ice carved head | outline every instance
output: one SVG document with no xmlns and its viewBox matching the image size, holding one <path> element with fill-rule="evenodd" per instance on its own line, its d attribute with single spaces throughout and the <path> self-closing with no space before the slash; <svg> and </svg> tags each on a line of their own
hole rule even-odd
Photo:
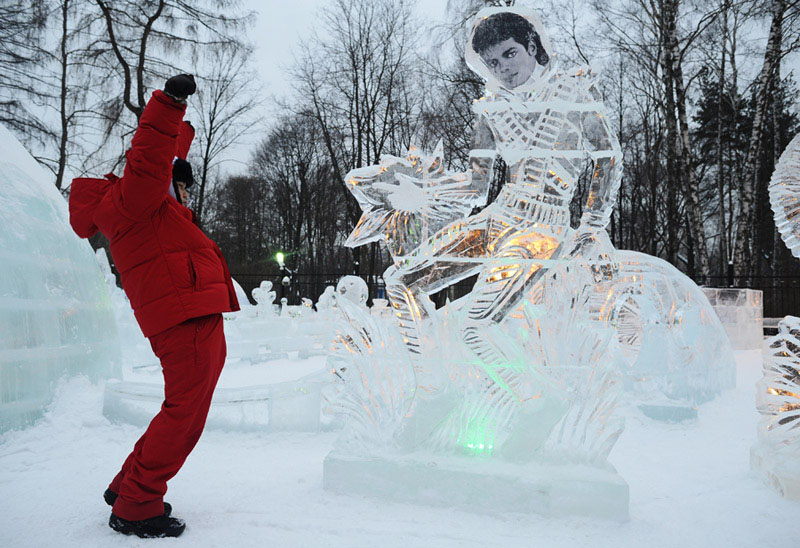
<svg viewBox="0 0 800 548">
<path fill-rule="evenodd" d="M 361 278 L 357 276 L 344 276 L 339 281 L 337 285 L 336 292 L 338 298 L 346 299 L 355 304 L 361 307 L 366 307 L 368 296 L 368 288 L 366 282 Z"/>
<path fill-rule="evenodd" d="M 466 60 L 471 69 L 486 80 L 487 87 L 492 90 L 501 89 L 519 91 L 530 91 L 549 72 L 552 55 L 549 40 L 538 17 L 529 10 L 522 8 L 499 8 L 494 7 L 481 10 L 471 22 L 466 47 Z"/>
</svg>

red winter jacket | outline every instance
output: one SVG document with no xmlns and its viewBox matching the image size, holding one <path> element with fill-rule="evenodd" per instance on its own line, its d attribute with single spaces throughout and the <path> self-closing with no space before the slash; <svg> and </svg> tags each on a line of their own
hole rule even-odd
<svg viewBox="0 0 800 548">
<path fill-rule="evenodd" d="M 121 277 L 121 281 L 144 335 L 149 337 L 191 318 L 239 309 L 230 273 L 220 250 L 193 222 L 193 213 L 167 193 L 171 180 L 173 159 L 178 151 L 181 125 L 186 108 L 156 90 L 142 114 L 129 151 L 123 176 L 119 178 L 110 174 L 103 179 L 78 178 L 73 181 L 69 198 L 70 221 L 75 232 L 82 238 L 92 237 L 99 229 L 109 240 L 111 254 Z M 185 156 L 188 144 L 184 138 L 179 151 Z"/>
</svg>

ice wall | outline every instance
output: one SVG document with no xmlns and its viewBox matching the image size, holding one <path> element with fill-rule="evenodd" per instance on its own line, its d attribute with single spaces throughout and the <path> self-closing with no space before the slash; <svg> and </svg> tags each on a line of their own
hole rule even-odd
<svg viewBox="0 0 800 548">
<path fill-rule="evenodd" d="M 25 425 L 36 419 L 50 401 L 55 382 L 62 376 L 83 373 L 95 380 L 119 374 L 119 345 L 113 310 L 103 276 L 88 242 L 80 240 L 69 226 L 67 205 L 47 174 L 6 128 L 0 125 L 0 270 L 0 431 Z"/>
</svg>

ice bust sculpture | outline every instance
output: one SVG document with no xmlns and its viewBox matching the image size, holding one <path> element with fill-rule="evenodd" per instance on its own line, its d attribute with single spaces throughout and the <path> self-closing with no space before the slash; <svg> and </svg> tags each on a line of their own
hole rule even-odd
<svg viewBox="0 0 800 548">
<path fill-rule="evenodd" d="M 103 276 L 90 246 L 76 237 L 69 225 L 66 203 L 44 170 L 4 126 L 0 126 L 0 282 L 0 431 L 26 425 L 38 418 L 51 399 L 56 382 L 63 376 L 85 374 L 94 380 L 120 375 L 119 346 L 113 308 Z"/>
<path fill-rule="evenodd" d="M 472 106 L 477 117 L 467 173 L 446 171 L 441 146 L 429 155 L 412 145 L 404 157 L 383 156 L 379 165 L 353 170 L 345 180 L 364 212 L 347 243 L 354 246 L 383 240 L 395 261 L 383 276 L 397 324 L 387 327 L 340 299 L 343 321 L 333 369 L 343 381 L 340 407 L 351 419 L 334 452 L 326 459 L 325 484 L 331 488 L 437 502 L 431 491 L 441 493 L 441 502 L 550 513 L 572 513 L 619 517 L 627 516 L 627 486 L 605 460 L 623 427 L 614 413 L 619 392 L 624 386 L 658 404 L 678 400 L 690 406 L 710 398 L 732 380 L 730 354 L 724 332 L 698 287 L 666 263 L 645 255 L 615 251 L 605 231 L 620 183 L 622 154 L 608 122 L 592 70 L 557 71 L 547 35 L 535 15 L 522 7 L 483 8 L 469 24 L 466 53 L 467 64 L 486 81 L 486 93 Z M 572 229 L 569 208 L 579 177 L 588 163 L 592 170 L 585 209 L 577 229 Z M 472 275 L 478 279 L 468 295 L 437 310 L 428 296 Z M 509 178 L 496 200 L 475 215 L 472 208 L 485 205 L 496 156 L 507 162 Z M 489 463 L 505 460 L 502 474 Z M 659 346 L 660 357 L 649 346 Z"/>
<path fill-rule="evenodd" d="M 762 417 L 758 427 L 758 443 L 751 449 L 751 463 L 767 482 L 788 498 L 800 500 L 800 318 L 788 315 L 779 324 L 778 333 L 764 343 L 763 366 L 764 375 L 757 385 L 757 407 Z M 795 257 L 800 258 L 800 178 L 800 133 L 787 146 L 776 167 L 769 185 L 770 199 L 777 227 L 784 241 Z"/>
</svg>

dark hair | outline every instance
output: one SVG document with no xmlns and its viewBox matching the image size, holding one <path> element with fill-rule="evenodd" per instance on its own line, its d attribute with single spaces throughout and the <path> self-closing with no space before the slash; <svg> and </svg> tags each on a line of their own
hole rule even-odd
<svg viewBox="0 0 800 548">
<path fill-rule="evenodd" d="M 174 183 L 183 182 L 188 189 L 194 182 L 192 167 L 189 162 L 181 158 L 176 158 L 173 164 L 172 177 Z"/>
<path fill-rule="evenodd" d="M 492 15 L 480 22 L 474 33 L 472 40 L 472 48 L 480 54 L 492 46 L 510 38 L 527 48 L 532 42 L 536 48 L 536 62 L 544 67 L 549 61 L 549 56 L 542 45 L 539 36 L 531 22 L 520 15 L 510 12 L 501 12 Z"/>
</svg>

